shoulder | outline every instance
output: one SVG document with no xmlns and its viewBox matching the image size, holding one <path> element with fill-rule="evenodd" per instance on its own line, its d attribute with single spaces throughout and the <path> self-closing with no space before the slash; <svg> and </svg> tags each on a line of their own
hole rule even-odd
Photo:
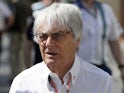
<svg viewBox="0 0 124 93">
<path fill-rule="evenodd" d="M 99 87 L 97 88 L 104 87 L 105 90 L 109 88 L 112 88 L 113 90 L 113 80 L 112 76 L 111 76 L 106 72 L 99 68 L 87 62 L 83 61 L 81 63 L 82 67 L 81 65 L 80 69 L 81 67 L 80 71 L 80 75 L 82 79 L 83 77 L 85 81 L 84 82 L 86 81 L 89 85 L 87 86 L 92 86 L 96 85 Z"/>
<path fill-rule="evenodd" d="M 109 13 L 113 12 L 113 10 L 111 6 L 109 4 L 105 3 L 101 3 L 102 6 L 105 12 L 111 12 Z"/>
<path fill-rule="evenodd" d="M 23 71 L 14 78 L 14 82 L 17 82 L 15 81 L 19 82 L 20 81 L 21 83 L 22 79 L 24 81 L 29 79 L 33 79 L 33 78 L 37 76 L 35 75 L 40 75 L 41 71 L 42 73 L 43 65 L 44 65 L 43 62 L 41 63 L 39 63 Z"/>
<path fill-rule="evenodd" d="M 83 83 L 87 84 L 86 87 L 89 87 L 97 85 L 97 89 L 100 89 L 99 93 L 101 91 L 103 91 L 103 86 L 105 91 L 106 89 L 106 93 L 112 93 L 110 89 L 113 89 L 113 80 L 112 76 L 111 76 L 106 72 L 101 69 L 100 69 L 97 67 L 89 63 L 82 60 L 80 66 L 81 69 L 80 70 L 79 74 L 78 74 L 81 79 L 82 79 Z"/>
<path fill-rule="evenodd" d="M 115 20 L 115 14 L 112 7 L 108 4 L 106 3 L 100 3 L 105 16 L 105 19 L 110 21 L 106 21 L 109 23 L 114 21 L 112 20 Z"/>
<path fill-rule="evenodd" d="M 81 63 L 80 61 L 81 65 L 81 68 L 80 66 L 81 70 L 81 73 L 85 73 L 86 74 L 90 77 L 93 78 L 91 77 L 97 78 L 106 79 L 110 79 L 111 77 L 108 73 L 97 67 L 81 59 Z"/>
<path fill-rule="evenodd" d="M 98 1 L 95 1 L 95 5 L 97 6 L 101 6 L 105 13 L 106 12 L 112 12 L 113 11 L 112 7 L 108 4 L 106 3 L 102 3 Z"/>
</svg>

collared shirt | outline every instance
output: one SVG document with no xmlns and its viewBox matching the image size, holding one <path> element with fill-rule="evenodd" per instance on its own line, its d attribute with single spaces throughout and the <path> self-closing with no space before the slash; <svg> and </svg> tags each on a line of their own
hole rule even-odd
<svg viewBox="0 0 124 93">
<path fill-rule="evenodd" d="M 72 67 L 67 73 L 64 77 L 63 81 L 66 82 L 67 82 L 69 73 L 71 74 L 72 79 L 70 83 L 69 92 L 70 93 L 113 93 L 112 90 L 112 77 L 105 72 L 98 68 L 92 65 L 87 62 L 83 61 L 82 59 L 77 56 L 76 57 L 74 63 Z M 58 93 L 66 93 L 66 87 L 63 85 L 62 84 L 58 76 L 50 71 L 49 69 L 44 62 L 42 62 L 24 71 L 15 78 L 11 86 L 9 93 L 56 93 L 55 90 L 50 84 L 48 77 L 51 76 L 53 81 L 54 81 L 57 87 Z"/>
<path fill-rule="evenodd" d="M 102 40 L 102 36 L 104 31 L 103 30 L 103 21 L 100 10 L 98 8 L 94 11 L 96 14 L 94 17 L 90 12 L 89 14 L 90 10 L 88 12 L 88 9 L 82 8 L 81 9 L 82 13 L 83 29 L 81 44 L 80 43 L 78 55 L 79 56 L 85 60 L 86 61 L 90 63 L 96 64 L 98 65 L 102 64 L 102 46 L 103 44 Z M 111 7 L 106 4 L 102 4 L 103 12 L 104 10 L 105 19 L 107 24 L 105 41 L 104 46 L 105 46 L 104 51 L 105 49 L 104 58 L 107 62 L 109 58 L 108 57 L 106 54 L 107 53 L 106 48 L 108 41 L 112 41 L 118 39 L 120 35 L 122 32 L 122 28 L 121 28 L 119 23 L 116 18 L 111 8 Z"/>
</svg>

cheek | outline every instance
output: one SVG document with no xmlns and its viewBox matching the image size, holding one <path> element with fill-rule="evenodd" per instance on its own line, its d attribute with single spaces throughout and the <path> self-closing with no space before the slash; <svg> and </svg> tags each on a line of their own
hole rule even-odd
<svg viewBox="0 0 124 93">
<path fill-rule="evenodd" d="M 43 57 L 44 53 L 44 49 L 42 45 L 39 46 L 40 52 L 42 55 Z"/>
<path fill-rule="evenodd" d="M 67 43 L 64 47 L 63 49 L 64 55 L 69 56 L 73 55 L 74 54 L 75 56 L 75 47 L 74 43 Z"/>
</svg>

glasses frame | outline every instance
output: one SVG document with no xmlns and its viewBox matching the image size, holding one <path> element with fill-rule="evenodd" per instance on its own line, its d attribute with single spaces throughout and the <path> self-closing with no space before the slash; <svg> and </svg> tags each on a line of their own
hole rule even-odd
<svg viewBox="0 0 124 93">
<path fill-rule="evenodd" d="M 60 31 L 50 34 L 42 33 L 38 33 L 35 35 L 33 36 L 37 38 L 36 39 L 40 42 L 43 42 L 47 40 L 49 36 L 50 37 L 55 41 L 59 41 L 58 42 L 64 39 L 64 36 L 68 35 L 68 34 L 72 32 L 70 31 L 65 31 L 67 32 Z"/>
</svg>

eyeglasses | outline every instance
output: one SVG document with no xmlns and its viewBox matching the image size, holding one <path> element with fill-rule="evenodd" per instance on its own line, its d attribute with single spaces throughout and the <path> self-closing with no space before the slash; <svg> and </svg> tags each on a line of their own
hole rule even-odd
<svg viewBox="0 0 124 93">
<path fill-rule="evenodd" d="M 72 32 L 69 31 L 65 32 L 59 31 L 61 32 L 57 32 L 47 35 L 49 34 L 39 33 L 35 35 L 34 35 L 37 39 L 38 41 L 42 42 L 46 41 L 48 37 L 50 37 L 54 40 L 56 41 L 60 41 L 64 39 L 64 36 Z"/>
</svg>

